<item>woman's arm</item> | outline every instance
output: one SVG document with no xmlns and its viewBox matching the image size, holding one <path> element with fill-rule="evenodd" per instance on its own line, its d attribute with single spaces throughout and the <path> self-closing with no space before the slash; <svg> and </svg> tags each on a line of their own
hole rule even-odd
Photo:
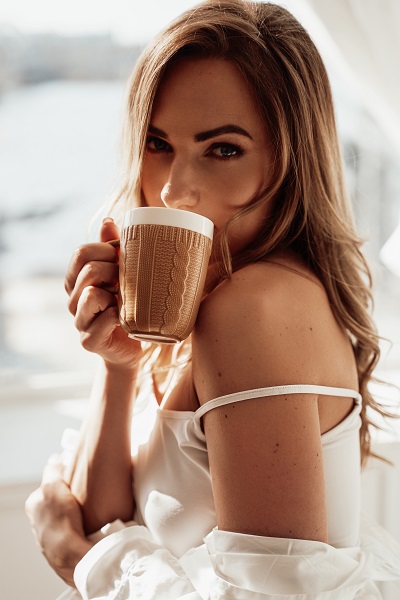
<svg viewBox="0 0 400 600">
<path fill-rule="evenodd" d="M 72 258 L 66 277 L 66 289 L 69 296 L 69 309 L 75 317 L 75 324 L 81 335 L 81 342 L 84 348 L 99 355 L 103 359 L 101 368 L 96 378 L 90 401 L 89 410 L 82 427 L 76 451 L 65 475 L 65 479 L 82 508 L 85 532 L 91 533 L 114 519 L 128 520 L 132 519 L 134 508 L 130 438 L 131 418 L 138 360 L 141 354 L 141 344 L 129 338 L 119 325 L 116 294 L 118 287 L 118 251 L 106 241 L 120 237 L 118 230 L 112 220 L 105 220 L 101 233 L 101 243 L 83 245 Z"/>
<path fill-rule="evenodd" d="M 218 525 L 219 529 L 241 533 L 282 538 L 298 538 L 323 542 L 327 540 L 327 522 L 324 475 L 317 395 L 299 394 L 252 399 L 213 409 L 204 416 L 204 422 Z M 322 371 L 319 346 L 326 341 L 319 339 L 321 305 L 325 302 L 323 289 L 300 278 L 295 284 L 286 285 L 281 276 L 274 279 L 273 273 L 263 273 L 264 265 L 240 271 L 214 291 L 203 303 L 193 337 L 193 364 L 195 385 L 201 404 L 225 394 L 269 386 L 302 383 L 317 383 Z M 266 290 L 262 289 L 262 279 L 269 281 Z"/>
<path fill-rule="evenodd" d="M 65 480 L 81 507 L 86 534 L 99 530 L 104 525 L 116 519 L 127 521 L 133 518 L 135 507 L 133 492 L 133 480 L 131 454 L 131 419 L 135 378 L 135 373 L 103 365 L 97 374 L 90 400 L 88 412 L 80 432 L 78 445 L 64 475 Z"/>
</svg>

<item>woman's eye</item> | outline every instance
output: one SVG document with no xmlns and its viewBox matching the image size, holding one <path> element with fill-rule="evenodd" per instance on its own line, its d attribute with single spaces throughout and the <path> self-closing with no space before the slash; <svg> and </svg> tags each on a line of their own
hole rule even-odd
<svg viewBox="0 0 400 600">
<path fill-rule="evenodd" d="M 147 140 L 146 144 L 147 148 L 150 152 L 159 152 L 161 153 L 166 152 L 170 152 L 171 150 L 171 146 L 164 140 L 160 138 L 154 137 L 148 137 Z"/>
<path fill-rule="evenodd" d="M 211 153 L 217 158 L 222 160 L 226 160 L 239 157 L 243 155 L 243 149 L 237 145 L 229 144 L 215 144 L 211 149 Z"/>
</svg>

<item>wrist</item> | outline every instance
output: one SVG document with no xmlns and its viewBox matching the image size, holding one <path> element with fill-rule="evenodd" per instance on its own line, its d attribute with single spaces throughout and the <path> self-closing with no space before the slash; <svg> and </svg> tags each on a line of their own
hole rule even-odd
<svg viewBox="0 0 400 600">
<path fill-rule="evenodd" d="M 92 395 L 93 400 L 97 417 L 100 415 L 99 410 L 101 405 L 106 412 L 111 409 L 114 413 L 115 407 L 126 405 L 132 406 L 134 399 L 138 368 L 123 366 L 103 360 L 93 386 Z M 126 414 L 123 418 L 120 414 L 121 419 L 130 417 Z"/>
<path fill-rule="evenodd" d="M 85 537 L 81 536 L 74 531 L 71 531 L 64 539 L 62 561 L 64 567 L 74 570 L 76 566 L 94 545 L 94 543 L 90 541 Z"/>
<path fill-rule="evenodd" d="M 103 363 L 104 369 L 106 374 L 112 376 L 114 375 L 128 379 L 135 379 L 138 370 L 139 359 L 129 364 L 124 364 L 114 363 L 108 360 L 103 359 Z"/>
<path fill-rule="evenodd" d="M 58 575 L 70 586 L 74 586 L 73 574 L 77 565 L 94 545 L 86 538 L 78 533 L 68 525 L 61 528 L 54 528 L 51 538 L 48 535 L 45 545 L 42 545 L 43 552 L 49 563 Z"/>
</svg>

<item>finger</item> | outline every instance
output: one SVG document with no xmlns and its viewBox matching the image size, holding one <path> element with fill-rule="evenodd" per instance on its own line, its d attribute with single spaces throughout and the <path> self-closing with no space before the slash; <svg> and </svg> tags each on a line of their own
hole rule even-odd
<svg viewBox="0 0 400 600">
<path fill-rule="evenodd" d="M 62 460 L 62 456 L 59 454 L 54 453 L 50 455 L 47 461 L 48 466 L 49 465 L 53 465 L 57 466 L 58 465 L 62 466 L 63 464 Z"/>
<path fill-rule="evenodd" d="M 52 483 L 63 479 L 64 466 L 62 462 L 61 456 L 55 454 L 50 456 L 47 463 L 44 468 L 42 476 L 42 485 L 48 483 Z"/>
<path fill-rule="evenodd" d="M 68 307 L 71 313 L 75 316 L 80 298 L 84 290 L 88 287 L 95 287 L 103 289 L 114 294 L 118 291 L 119 281 L 119 268 L 117 264 L 108 262 L 92 261 L 84 265 L 77 278 L 68 302 Z"/>
<path fill-rule="evenodd" d="M 38 507 L 43 499 L 43 495 L 41 489 L 37 488 L 29 495 L 25 502 L 25 512 L 33 528 L 34 526 L 34 516 L 36 512 Z"/>
<path fill-rule="evenodd" d="M 111 217 L 106 217 L 103 221 L 100 233 L 100 238 L 102 242 L 108 242 L 112 240 L 120 239 L 120 235 L 119 230 Z"/>
<path fill-rule="evenodd" d="M 68 294 L 70 295 L 75 287 L 76 281 L 83 267 L 88 263 L 97 261 L 101 262 L 118 263 L 118 250 L 109 244 L 99 242 L 97 243 L 86 244 L 79 247 L 74 253 L 70 261 L 65 278 L 65 288 Z"/>
<path fill-rule="evenodd" d="M 103 355 L 110 352 L 111 341 L 113 336 L 120 327 L 118 316 L 118 310 L 116 306 L 110 306 L 108 309 L 100 313 L 86 331 L 81 333 L 81 344 L 86 350 Z"/>
<path fill-rule="evenodd" d="M 117 301 L 114 294 L 112 294 L 100 288 L 89 286 L 83 290 L 78 302 L 75 320 L 75 325 L 79 332 L 83 332 L 87 331 L 93 323 L 102 313 L 111 307 L 117 307 Z M 118 323 L 118 317 L 114 320 Z"/>
</svg>

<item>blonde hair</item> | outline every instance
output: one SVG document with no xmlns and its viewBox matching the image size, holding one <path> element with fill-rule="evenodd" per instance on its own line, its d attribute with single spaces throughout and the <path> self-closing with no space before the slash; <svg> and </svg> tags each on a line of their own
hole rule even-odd
<svg viewBox="0 0 400 600">
<path fill-rule="evenodd" d="M 218 58 L 228 60 L 235 64 L 248 83 L 261 116 L 265 122 L 275 158 L 268 187 L 230 220 L 213 246 L 219 268 L 213 281 L 209 282 L 208 291 L 233 272 L 251 263 L 265 259 L 272 251 L 291 247 L 296 250 L 320 279 L 326 289 L 334 315 L 348 333 L 352 343 L 358 371 L 359 388 L 363 401 L 360 441 L 363 461 L 370 453 L 370 421 L 366 411 L 368 406 L 383 415 L 390 416 L 373 398 L 367 387 L 379 358 L 378 336 L 370 315 L 372 306 L 370 272 L 361 250 L 361 241 L 356 234 L 343 179 L 342 161 L 338 142 L 330 84 L 321 57 L 307 32 L 286 9 L 269 3 L 240 0 L 207 0 L 180 16 L 163 31 L 142 54 L 129 81 L 126 121 L 123 134 L 124 164 L 122 183 L 115 205 L 120 210 L 142 203 L 140 179 L 147 134 L 154 99 L 163 76 L 175 60 L 187 57 Z M 231 256 L 229 249 L 229 230 L 233 223 L 267 200 L 273 202 L 273 214 L 251 244 L 237 256 Z M 170 349 L 159 355 L 155 364 L 161 365 L 171 353 Z"/>
</svg>

